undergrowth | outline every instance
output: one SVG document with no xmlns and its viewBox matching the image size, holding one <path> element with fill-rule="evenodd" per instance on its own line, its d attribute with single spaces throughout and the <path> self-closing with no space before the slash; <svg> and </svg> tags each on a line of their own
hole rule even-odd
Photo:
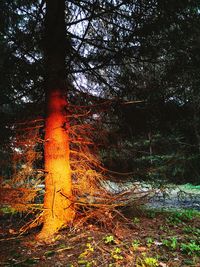
<svg viewBox="0 0 200 267">
<path fill-rule="evenodd" d="M 122 216 L 113 216 L 111 225 L 104 225 L 94 220 L 91 220 L 70 229 L 63 230 L 56 236 L 54 244 L 46 245 L 41 244 L 34 241 L 34 232 L 30 232 L 29 235 L 18 235 L 15 216 L 15 224 L 4 224 L 4 233 L 5 239 L 1 237 L 1 257 L 5 266 L 55 266 L 88 267 L 93 266 L 104 267 L 119 267 L 123 266 L 132 267 L 154 267 L 159 266 L 163 267 L 194 266 L 199 266 L 200 262 L 200 217 L 200 213 L 192 210 L 171 211 L 151 210 L 142 210 L 136 214 L 126 210 L 122 215 L 127 219 L 122 220 Z M 133 218 L 127 218 L 127 214 L 131 217 Z M 11 239 L 7 240 L 8 235 Z"/>
</svg>

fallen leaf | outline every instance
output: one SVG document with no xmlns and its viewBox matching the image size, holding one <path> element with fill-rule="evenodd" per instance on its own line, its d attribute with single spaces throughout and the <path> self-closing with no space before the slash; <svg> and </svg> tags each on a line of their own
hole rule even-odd
<svg viewBox="0 0 200 267">
<path fill-rule="evenodd" d="M 148 248 L 144 247 L 140 246 L 142 247 L 138 247 L 134 250 L 141 252 L 147 251 L 147 249 Z"/>
<path fill-rule="evenodd" d="M 12 234 L 16 234 L 17 232 L 15 230 L 11 229 L 9 229 L 9 233 Z"/>
<path fill-rule="evenodd" d="M 159 262 L 159 266 L 162 267 L 168 267 L 170 265 L 165 264 L 167 263 Z"/>
</svg>

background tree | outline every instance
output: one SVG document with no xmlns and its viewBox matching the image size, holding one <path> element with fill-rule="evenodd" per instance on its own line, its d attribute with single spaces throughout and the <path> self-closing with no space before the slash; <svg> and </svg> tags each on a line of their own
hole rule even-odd
<svg viewBox="0 0 200 267">
<path fill-rule="evenodd" d="M 138 170 L 138 174 L 135 176 L 145 179 L 165 179 L 180 183 L 186 181 L 198 182 L 199 178 L 199 173 L 198 164 L 199 160 L 198 145 L 198 138 L 195 133 L 194 127 L 198 120 L 194 123 L 193 111 L 191 107 L 194 103 L 189 96 L 193 95 L 192 91 L 196 88 L 195 81 L 199 80 L 198 76 L 198 71 L 195 66 L 194 62 L 198 61 L 198 53 L 196 49 L 197 38 L 196 32 L 199 19 L 198 8 L 198 3 L 195 1 L 183 1 L 175 3 L 170 1 L 164 2 L 151 2 L 148 9 L 144 2 L 139 2 L 140 22 L 138 27 L 133 34 L 138 36 L 138 52 L 131 57 L 133 49 L 130 47 L 129 56 L 125 59 L 130 63 L 121 67 L 118 76 L 115 76 L 115 83 L 120 89 L 117 93 L 123 98 L 130 101 L 140 99 L 144 101 L 135 105 L 125 105 L 115 111 L 119 116 L 121 122 L 118 132 L 118 138 L 120 133 L 123 138 L 117 142 L 122 146 L 116 162 L 116 154 L 114 154 L 116 165 L 121 167 Z M 121 164 L 118 163 L 121 157 Z M 124 150 L 124 154 L 120 153 Z"/>
</svg>

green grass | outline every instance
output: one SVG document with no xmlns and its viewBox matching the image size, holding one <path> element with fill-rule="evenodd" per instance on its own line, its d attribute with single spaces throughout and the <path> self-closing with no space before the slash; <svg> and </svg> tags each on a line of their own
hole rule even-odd
<svg viewBox="0 0 200 267">
<path fill-rule="evenodd" d="M 193 185 L 189 183 L 186 184 L 182 186 L 184 189 L 191 190 L 200 190 L 200 185 Z"/>
</svg>

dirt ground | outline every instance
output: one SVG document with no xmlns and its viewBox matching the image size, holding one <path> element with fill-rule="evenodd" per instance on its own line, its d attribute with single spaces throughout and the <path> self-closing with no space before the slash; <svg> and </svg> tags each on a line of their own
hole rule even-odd
<svg viewBox="0 0 200 267">
<path fill-rule="evenodd" d="M 126 266 L 147 267 L 162 266 L 160 267 L 181 266 L 191 266 L 200 267 L 200 215 L 191 211 L 180 212 L 176 211 L 172 212 L 156 212 L 151 210 L 135 214 L 126 209 L 125 215 L 128 219 L 122 219 L 117 217 L 113 218 L 111 227 L 105 227 L 97 222 L 87 223 L 78 228 L 78 226 L 60 231 L 51 244 L 44 244 L 36 242 L 34 238 L 39 229 L 36 229 L 23 235 L 19 235 L 18 231 L 20 227 L 24 222 L 24 217 L 19 215 L 1 214 L 0 221 L 0 266 L 57 266 L 74 267 L 78 266 L 87 267 L 97 266 L 108 267 L 116 266 L 121 267 Z"/>
</svg>

